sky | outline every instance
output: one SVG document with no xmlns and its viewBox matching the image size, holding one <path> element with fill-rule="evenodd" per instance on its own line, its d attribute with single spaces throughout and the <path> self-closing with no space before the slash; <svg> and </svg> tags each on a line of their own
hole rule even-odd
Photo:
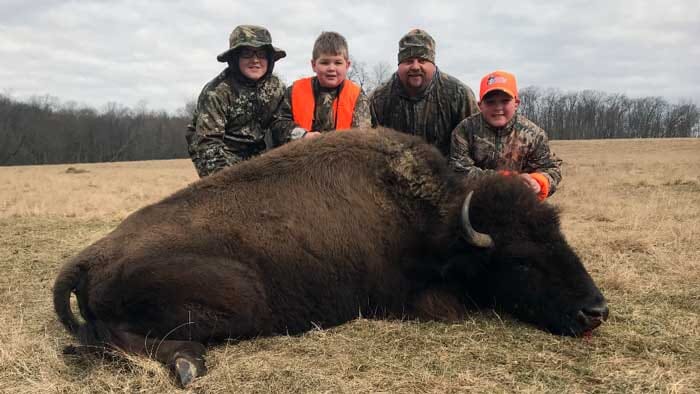
<svg viewBox="0 0 700 394">
<path fill-rule="evenodd" d="M 337 31 L 347 38 L 351 58 L 370 67 L 383 62 L 395 71 L 399 39 L 412 28 L 423 28 L 436 40 L 436 64 L 440 70 L 460 79 L 478 93 L 480 77 L 498 68 L 515 73 L 520 87 L 532 86 L 570 91 L 595 90 L 632 97 L 660 96 L 672 103 L 688 100 L 700 105 L 700 1 L 695 0 L 489 1 L 327 1 L 160 1 L 96 0 L 92 1 L 24 0 L 0 0 L 0 93 L 18 100 L 48 95 L 61 101 L 101 109 L 110 103 L 176 112 L 197 97 L 202 87 L 226 66 L 215 57 L 228 48 L 229 33 L 239 24 L 263 25 L 271 32 L 274 45 L 285 50 L 288 56 L 275 64 L 275 72 L 287 83 L 312 73 L 310 63 L 313 41 L 323 31 Z"/>
</svg>

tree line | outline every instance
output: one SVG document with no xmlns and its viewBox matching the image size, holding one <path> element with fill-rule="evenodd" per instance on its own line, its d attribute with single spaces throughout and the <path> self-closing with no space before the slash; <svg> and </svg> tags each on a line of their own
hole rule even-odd
<svg viewBox="0 0 700 394">
<path fill-rule="evenodd" d="M 70 102 L 65 104 L 51 96 L 33 97 L 26 102 L 21 102 L 0 94 L 0 165 L 50 164 L 59 163 L 101 162 L 181 158 L 188 157 L 184 135 L 185 127 L 191 119 L 189 113 L 193 104 L 188 104 L 189 108 L 181 110 L 179 114 L 171 115 L 163 111 L 153 111 L 146 109 L 145 105 L 132 109 L 116 103 L 108 103 L 102 111 Z"/>
<path fill-rule="evenodd" d="M 657 138 L 696 137 L 700 136 L 700 111 L 696 105 L 689 101 L 672 104 L 660 97 L 630 98 L 622 94 L 612 94 L 591 90 L 565 93 L 555 89 L 544 90 L 536 87 L 528 87 L 519 91 L 521 102 L 519 112 L 546 130 L 550 139 L 595 139 L 618 138 Z"/>
<path fill-rule="evenodd" d="M 184 135 L 186 126 L 191 120 L 194 102 L 189 102 L 174 114 L 146 109 L 145 104 L 133 109 L 112 102 L 100 111 L 71 102 L 63 103 L 53 96 L 38 96 L 22 102 L 0 93 L 0 165 L 12 165 L 99 162 L 188 158 Z M 597 91 L 563 92 L 557 90 L 528 87 L 520 91 L 521 105 L 519 111 L 545 129 L 551 139 L 655 138 L 700 136 L 700 111 L 692 101 L 672 104 L 660 97 L 630 98 L 620 94 L 609 94 Z M 364 88 L 369 91 L 390 74 L 387 67 L 376 66 L 363 81 Z"/>
</svg>

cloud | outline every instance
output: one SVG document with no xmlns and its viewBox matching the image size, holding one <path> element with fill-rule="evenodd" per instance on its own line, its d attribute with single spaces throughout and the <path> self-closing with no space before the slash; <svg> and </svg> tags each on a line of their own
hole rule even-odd
<svg viewBox="0 0 700 394">
<path fill-rule="evenodd" d="M 347 36 L 352 57 L 371 66 L 382 61 L 395 66 L 398 39 L 412 27 L 425 28 L 437 41 L 437 66 L 477 89 L 480 77 L 493 69 L 506 69 L 516 73 L 522 87 L 531 85 L 568 91 L 590 89 L 633 96 L 661 96 L 670 100 L 689 99 L 700 104 L 700 45 L 696 37 L 700 36 L 700 3 L 688 0 L 672 2 L 628 1 L 517 2 L 391 1 L 381 2 L 361 1 L 334 3 L 311 1 L 273 3 L 269 2 L 215 1 L 194 2 L 176 1 L 35 1 L 30 3 L 8 0 L 0 4 L 0 89 L 20 98 L 48 94 L 99 108 L 112 101 L 132 107 L 145 101 L 149 108 L 173 111 L 195 98 L 202 86 L 226 67 L 214 58 L 228 46 L 228 35 L 237 24 L 258 24 L 270 28 L 274 44 L 289 53 L 274 69 L 287 82 L 311 73 L 309 62 L 314 39 L 323 30 L 333 30 Z"/>
</svg>

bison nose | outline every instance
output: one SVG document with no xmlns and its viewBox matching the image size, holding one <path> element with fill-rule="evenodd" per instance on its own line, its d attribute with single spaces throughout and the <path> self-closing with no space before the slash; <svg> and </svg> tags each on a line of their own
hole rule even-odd
<svg viewBox="0 0 700 394">
<path fill-rule="evenodd" d="M 604 302 L 598 305 L 590 307 L 584 307 L 581 311 L 591 319 L 596 319 L 604 321 L 608 319 L 609 313 L 609 309 L 606 302 Z"/>
<path fill-rule="evenodd" d="M 601 325 L 603 321 L 607 320 L 609 314 L 609 310 L 606 303 L 604 301 L 597 305 L 584 307 L 578 312 L 577 317 L 578 322 L 582 325 L 584 331 L 589 331 L 594 329 Z"/>
</svg>

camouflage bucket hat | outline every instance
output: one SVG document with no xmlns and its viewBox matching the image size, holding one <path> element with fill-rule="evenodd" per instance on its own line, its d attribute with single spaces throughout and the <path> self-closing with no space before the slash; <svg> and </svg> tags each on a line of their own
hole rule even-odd
<svg viewBox="0 0 700 394">
<path fill-rule="evenodd" d="M 217 60 L 220 62 L 227 62 L 234 51 L 240 47 L 247 46 L 258 48 L 262 47 L 266 47 L 272 51 L 273 55 L 273 61 L 276 61 L 286 56 L 286 52 L 276 47 L 272 46 L 271 36 L 268 30 L 261 26 L 249 25 L 238 25 L 232 32 L 229 38 L 229 49 L 217 56 Z"/>
<path fill-rule="evenodd" d="M 409 58 L 416 57 L 426 59 L 433 63 L 435 62 L 435 42 L 431 36 L 426 31 L 419 29 L 413 29 L 401 38 L 399 42 L 398 62 L 400 63 Z"/>
</svg>

